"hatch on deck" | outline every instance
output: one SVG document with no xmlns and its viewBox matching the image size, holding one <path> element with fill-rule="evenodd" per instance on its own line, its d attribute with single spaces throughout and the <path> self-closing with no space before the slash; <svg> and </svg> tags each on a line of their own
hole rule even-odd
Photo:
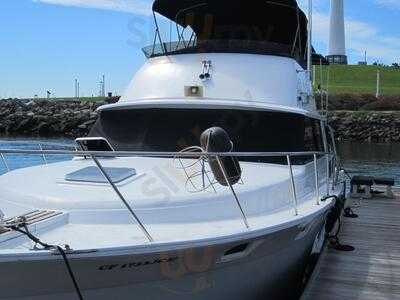
<svg viewBox="0 0 400 300">
<path fill-rule="evenodd" d="M 109 183 L 96 166 L 90 166 L 68 174 L 64 177 L 66 181 L 77 182 L 100 183 Z M 113 183 L 118 183 L 136 175 L 136 170 L 132 168 L 104 168 L 106 172 L 111 179 Z"/>
</svg>

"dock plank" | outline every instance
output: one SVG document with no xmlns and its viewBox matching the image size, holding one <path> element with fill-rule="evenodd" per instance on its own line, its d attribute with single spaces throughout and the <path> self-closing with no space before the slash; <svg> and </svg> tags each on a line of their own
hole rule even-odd
<svg viewBox="0 0 400 300">
<path fill-rule="evenodd" d="M 349 199 L 348 204 L 354 203 L 357 207 L 353 209 L 360 217 L 356 219 L 343 218 L 343 226 L 339 236 L 342 244 L 347 244 L 355 247 L 355 252 L 342 252 L 326 247 L 321 255 L 320 259 L 301 300 L 333 300 L 337 299 L 382 300 L 400 300 L 400 191 L 396 189 L 395 198 L 390 199 L 379 196 L 374 198 L 361 200 Z"/>
</svg>

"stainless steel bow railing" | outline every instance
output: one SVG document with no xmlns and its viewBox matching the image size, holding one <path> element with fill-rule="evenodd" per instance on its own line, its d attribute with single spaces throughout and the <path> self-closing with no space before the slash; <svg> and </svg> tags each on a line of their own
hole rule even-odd
<svg viewBox="0 0 400 300">
<path fill-rule="evenodd" d="M 8 172 L 12 170 L 7 162 L 7 155 L 15 154 L 34 155 L 42 156 L 44 164 L 49 163 L 45 156 L 52 155 L 65 155 L 92 159 L 110 186 L 129 211 L 149 241 L 153 243 L 153 238 L 147 229 L 118 188 L 114 183 L 104 167 L 102 165 L 99 158 L 132 157 L 145 157 L 184 158 L 216 157 L 218 161 L 222 157 L 275 157 L 280 157 L 286 159 L 288 168 L 294 213 L 298 216 L 298 197 L 296 189 L 294 172 L 293 171 L 293 157 L 308 157 L 312 158 L 314 168 L 316 205 L 320 205 L 321 197 L 318 166 L 318 157 L 324 157 L 326 160 L 326 196 L 329 196 L 332 184 L 332 190 L 337 181 L 335 181 L 337 169 L 335 165 L 337 160 L 333 153 L 323 152 L 157 152 L 135 151 L 87 151 L 43 150 L 7 149 L 0 149 L 0 157 Z M 250 228 L 245 212 L 237 195 L 232 185 L 226 180 L 240 210 L 246 228 Z M 226 171 L 222 165 L 220 165 L 221 170 L 226 179 L 228 177 Z"/>
</svg>

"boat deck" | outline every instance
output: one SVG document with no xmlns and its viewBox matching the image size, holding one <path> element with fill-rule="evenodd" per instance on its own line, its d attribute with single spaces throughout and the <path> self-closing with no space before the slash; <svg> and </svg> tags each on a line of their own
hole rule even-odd
<svg viewBox="0 0 400 300">
<path fill-rule="evenodd" d="M 342 252 L 326 247 L 319 261 L 301 300 L 324 299 L 361 299 L 365 300 L 394 299 L 400 299 L 400 189 L 396 189 L 394 198 L 390 199 L 379 196 L 367 200 L 349 199 L 348 204 L 355 206 L 354 212 L 359 215 L 358 219 L 343 218 L 343 226 L 340 236 L 341 243 L 355 247 L 355 252 Z"/>
</svg>

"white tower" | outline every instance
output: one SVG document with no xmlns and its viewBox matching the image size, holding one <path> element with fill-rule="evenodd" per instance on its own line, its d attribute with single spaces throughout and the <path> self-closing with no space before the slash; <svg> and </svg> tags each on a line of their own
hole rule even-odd
<svg viewBox="0 0 400 300">
<path fill-rule="evenodd" d="M 344 5 L 343 0 L 331 0 L 331 7 L 330 26 L 329 49 L 328 59 L 331 64 L 347 64 L 347 60 L 345 42 L 345 34 L 344 11 Z"/>
</svg>

